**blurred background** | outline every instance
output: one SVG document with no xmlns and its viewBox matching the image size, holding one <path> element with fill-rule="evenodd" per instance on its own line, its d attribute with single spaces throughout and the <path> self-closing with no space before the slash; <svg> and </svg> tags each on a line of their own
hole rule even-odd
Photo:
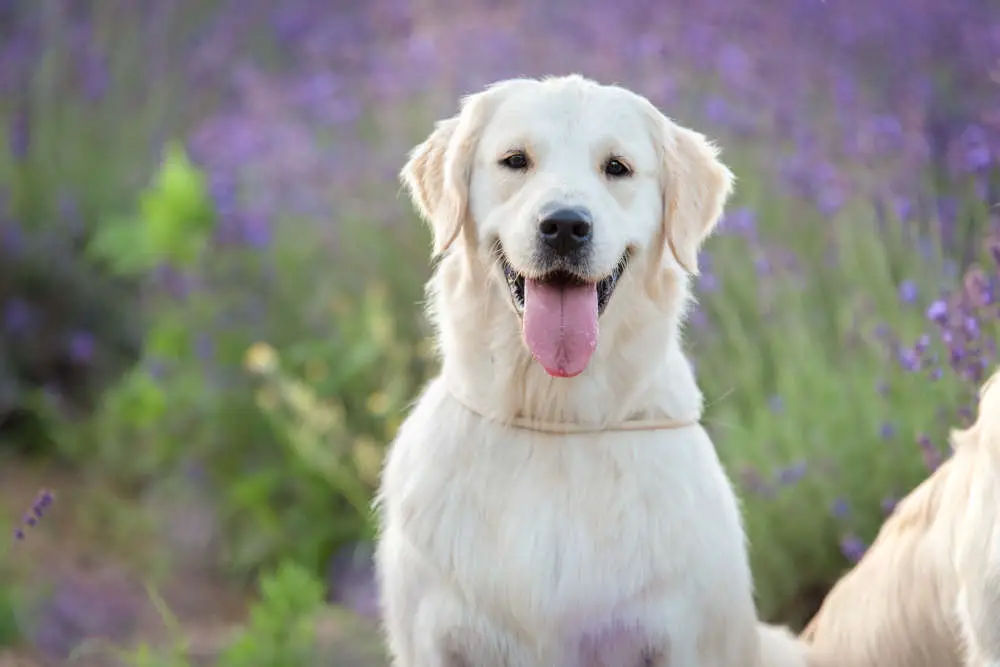
<svg viewBox="0 0 1000 667">
<path fill-rule="evenodd" d="M 744 500 L 761 614 L 800 627 L 838 576 L 859 557 L 894 504 L 949 455 L 947 431 L 972 419 L 977 388 L 997 357 L 1000 241 L 1000 5 L 990 0 L 701 0 L 689 3 L 481 0 L 0 0 L 0 393 L 0 524 L 11 537 L 0 541 L 0 665 L 82 665 L 379 667 L 386 664 L 376 635 L 369 502 L 385 446 L 435 365 L 420 307 L 430 238 L 401 193 L 396 176 L 408 149 L 429 134 L 434 120 L 455 113 L 458 96 L 506 76 L 579 73 L 636 89 L 677 120 L 718 138 L 739 180 L 736 197 L 708 250 L 687 337 L 709 405 L 705 421 Z"/>
</svg>

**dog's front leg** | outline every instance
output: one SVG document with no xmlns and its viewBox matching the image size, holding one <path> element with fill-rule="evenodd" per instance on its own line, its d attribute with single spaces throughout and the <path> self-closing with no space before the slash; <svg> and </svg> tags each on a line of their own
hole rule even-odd
<svg viewBox="0 0 1000 667">
<path fill-rule="evenodd" d="M 441 629 L 442 633 L 435 640 L 424 645 L 416 667 L 551 667 L 531 652 L 521 643 L 504 631 L 480 618 L 466 616 L 463 624 Z"/>
<path fill-rule="evenodd" d="M 412 666 L 401 664 L 397 667 L 550 667 L 513 634 L 480 610 L 476 609 L 448 586 L 443 585 L 428 591 L 421 601 L 410 626 L 415 661 Z"/>
<path fill-rule="evenodd" d="M 976 586 L 964 585 L 958 599 L 958 615 L 961 623 L 966 652 L 965 661 L 966 667 L 1000 667 L 1000 578 L 993 576 L 992 581 L 980 582 Z"/>
<path fill-rule="evenodd" d="M 647 654 L 643 667 L 760 667 L 760 657 L 756 650 L 756 643 L 750 637 L 745 640 L 741 638 L 713 636 L 706 637 L 675 635 L 670 644 Z"/>
</svg>

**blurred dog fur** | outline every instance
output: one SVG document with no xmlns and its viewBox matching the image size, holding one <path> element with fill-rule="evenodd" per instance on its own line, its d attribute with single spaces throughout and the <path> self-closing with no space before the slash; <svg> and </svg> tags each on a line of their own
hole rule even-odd
<svg viewBox="0 0 1000 667">
<path fill-rule="evenodd" d="M 758 624 L 740 509 L 708 435 L 699 424 L 703 399 L 679 339 L 699 249 L 720 218 L 734 179 L 707 138 L 667 119 L 649 101 L 627 90 L 572 76 L 503 81 L 465 99 L 457 116 L 440 122 L 427 140 L 414 149 L 401 177 L 418 210 L 431 228 L 439 262 L 428 285 L 428 306 L 442 357 L 441 372 L 422 394 L 388 452 L 377 499 L 381 527 L 376 557 L 385 634 L 395 667 L 740 667 L 805 665 L 804 649 L 788 631 Z"/>
<path fill-rule="evenodd" d="M 953 455 L 899 503 L 860 562 L 838 582 L 801 636 L 810 643 L 812 652 L 834 658 L 841 667 L 1000 667 L 1000 383 L 997 371 L 982 387 L 977 420 L 971 428 L 952 433 Z"/>
</svg>

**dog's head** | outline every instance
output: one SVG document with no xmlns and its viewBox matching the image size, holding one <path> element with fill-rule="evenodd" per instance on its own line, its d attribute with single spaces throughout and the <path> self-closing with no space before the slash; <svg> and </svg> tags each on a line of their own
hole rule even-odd
<svg viewBox="0 0 1000 667">
<path fill-rule="evenodd" d="M 687 298 L 686 276 L 697 272 L 698 249 L 716 225 L 732 187 L 733 175 L 717 158 L 716 148 L 702 135 L 676 125 L 642 97 L 618 87 L 599 85 L 576 75 L 542 80 L 517 79 L 501 82 L 464 99 L 459 115 L 440 122 L 427 140 L 415 148 L 401 175 L 419 211 L 432 227 L 435 253 L 464 257 L 470 267 L 480 267 L 507 305 L 507 317 L 518 324 L 530 353 L 551 377 L 572 377 L 585 371 L 598 344 L 598 333 L 608 318 L 621 319 L 638 299 L 667 299 L 660 287 L 665 280 L 685 286 L 673 296 Z"/>
</svg>

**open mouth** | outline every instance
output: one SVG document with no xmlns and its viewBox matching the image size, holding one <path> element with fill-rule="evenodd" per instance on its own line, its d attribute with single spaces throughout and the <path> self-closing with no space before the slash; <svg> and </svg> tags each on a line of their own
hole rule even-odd
<svg viewBox="0 0 1000 667">
<path fill-rule="evenodd" d="M 521 317 L 523 340 L 536 361 L 553 377 L 565 378 L 577 376 L 584 371 L 597 347 L 599 332 L 599 319 L 610 300 L 627 263 L 627 252 L 608 275 L 596 281 L 585 279 L 569 271 L 558 270 L 533 278 L 524 276 L 513 268 L 498 245 L 497 252 L 515 309 Z"/>
<path fill-rule="evenodd" d="M 597 295 L 597 309 L 598 315 L 602 315 L 613 294 L 619 280 L 627 265 L 628 253 L 626 252 L 610 274 L 595 283 L 584 279 L 568 271 L 562 270 L 552 271 L 537 279 L 537 282 L 556 288 L 582 288 L 588 285 L 593 285 Z M 513 304 L 518 313 L 523 315 L 525 307 L 525 276 L 517 272 L 511 265 L 499 245 L 497 251 L 505 279 L 509 289 Z"/>
</svg>

